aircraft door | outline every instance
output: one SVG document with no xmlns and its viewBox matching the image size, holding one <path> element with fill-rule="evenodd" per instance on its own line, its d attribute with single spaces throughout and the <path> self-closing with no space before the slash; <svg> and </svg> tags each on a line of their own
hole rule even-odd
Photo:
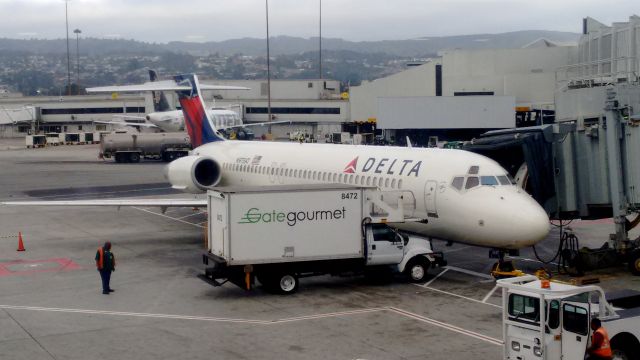
<svg viewBox="0 0 640 360">
<path fill-rule="evenodd" d="M 367 265 L 373 265 L 396 264 L 401 262 L 404 256 L 404 241 L 401 236 L 389 227 L 383 224 L 373 224 L 370 229 L 367 235 Z"/>
<path fill-rule="evenodd" d="M 562 325 L 562 338 L 561 343 L 563 360 L 583 360 L 589 340 L 590 321 L 588 307 L 589 309 L 589 302 L 574 302 L 566 301 L 561 304 L 562 315 L 561 319 Z"/>
<path fill-rule="evenodd" d="M 428 180 L 425 185 L 424 193 L 425 195 L 425 208 L 428 216 L 433 217 L 438 217 L 436 203 L 436 197 L 438 185 L 436 181 Z"/>
</svg>

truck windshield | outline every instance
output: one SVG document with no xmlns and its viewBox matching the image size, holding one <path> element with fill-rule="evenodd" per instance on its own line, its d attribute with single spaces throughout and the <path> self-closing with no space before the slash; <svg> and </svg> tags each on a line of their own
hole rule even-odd
<svg viewBox="0 0 640 360">
<path fill-rule="evenodd" d="M 519 321 L 530 323 L 531 322 L 539 322 L 539 310 L 540 300 L 537 298 L 516 294 L 511 294 L 509 297 L 509 303 L 508 307 L 510 320 Z"/>
</svg>

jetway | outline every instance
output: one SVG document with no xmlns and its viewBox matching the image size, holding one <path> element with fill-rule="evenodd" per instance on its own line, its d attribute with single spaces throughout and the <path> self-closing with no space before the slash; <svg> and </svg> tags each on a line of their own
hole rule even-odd
<svg viewBox="0 0 640 360">
<path fill-rule="evenodd" d="M 584 219 L 615 218 L 615 233 L 611 234 L 605 247 L 622 254 L 629 263 L 639 255 L 638 241 L 629 241 L 628 231 L 640 222 L 640 216 L 630 221 L 627 216 L 640 212 L 640 86 L 636 84 L 618 84 L 614 85 L 568 89 L 556 95 L 556 124 L 488 132 L 470 143 L 465 149 L 486 155 L 496 160 L 513 174 L 520 185 L 526 188 L 554 219 Z M 640 274 L 640 259 L 631 269 Z"/>
</svg>

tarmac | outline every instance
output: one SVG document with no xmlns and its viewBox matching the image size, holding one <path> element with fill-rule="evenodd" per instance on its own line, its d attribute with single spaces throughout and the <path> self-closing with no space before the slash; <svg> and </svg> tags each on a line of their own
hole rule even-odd
<svg viewBox="0 0 640 360">
<path fill-rule="evenodd" d="M 340 278 L 326 276 L 302 279 L 299 292 L 290 296 L 272 295 L 260 287 L 249 293 L 231 284 L 215 288 L 196 278 L 203 270 L 202 259 L 205 214 L 199 209 L 171 209 L 164 214 L 155 208 L 42 207 L 0 207 L 0 359 L 233 359 L 498 359 L 502 357 L 500 295 L 488 273 L 494 260 L 488 258 L 488 249 L 436 242 L 437 250 L 443 250 L 450 266 L 433 270 L 425 284 L 411 284 L 400 278 L 374 284 L 360 277 Z M 26 149 L 16 140 L 0 139 L 0 200 L 55 200 L 143 196 L 158 197 L 185 197 L 170 189 L 162 175 L 163 163 L 152 161 L 135 164 L 118 164 L 97 159 L 97 145 L 68 146 L 40 149 Z M 113 294 L 103 296 L 94 262 L 95 251 L 106 241 L 112 241 L 118 267 L 112 278 Z M 598 247 L 614 229 L 612 223 L 605 221 L 571 223 L 582 244 Z M 640 291 L 640 279 L 629 275 L 622 266 L 597 272 L 605 289 L 631 288 Z M 541 259 L 551 259 L 557 247 L 558 232 L 554 230 L 538 248 Z M 517 264 L 530 272 L 542 266 L 530 249 L 517 256 Z M 22 232 L 26 252 L 17 252 L 17 233 Z"/>
</svg>

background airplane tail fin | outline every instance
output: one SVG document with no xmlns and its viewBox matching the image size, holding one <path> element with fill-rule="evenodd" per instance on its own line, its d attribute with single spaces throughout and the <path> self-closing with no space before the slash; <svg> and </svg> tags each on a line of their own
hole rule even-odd
<svg viewBox="0 0 640 360">
<path fill-rule="evenodd" d="M 172 110 L 163 91 L 152 91 L 153 104 L 155 112 L 164 112 Z M 155 70 L 149 69 L 149 77 L 151 82 L 155 82 L 159 79 Z"/>
<path fill-rule="evenodd" d="M 188 90 L 181 90 L 177 92 L 184 116 L 185 126 L 190 137 L 192 145 L 195 148 L 203 144 L 219 141 L 225 141 L 224 137 L 218 132 L 208 114 L 201 94 L 197 77 L 195 74 L 186 74 L 173 77 L 175 81 L 178 85 L 186 85 L 190 87 Z"/>
</svg>

